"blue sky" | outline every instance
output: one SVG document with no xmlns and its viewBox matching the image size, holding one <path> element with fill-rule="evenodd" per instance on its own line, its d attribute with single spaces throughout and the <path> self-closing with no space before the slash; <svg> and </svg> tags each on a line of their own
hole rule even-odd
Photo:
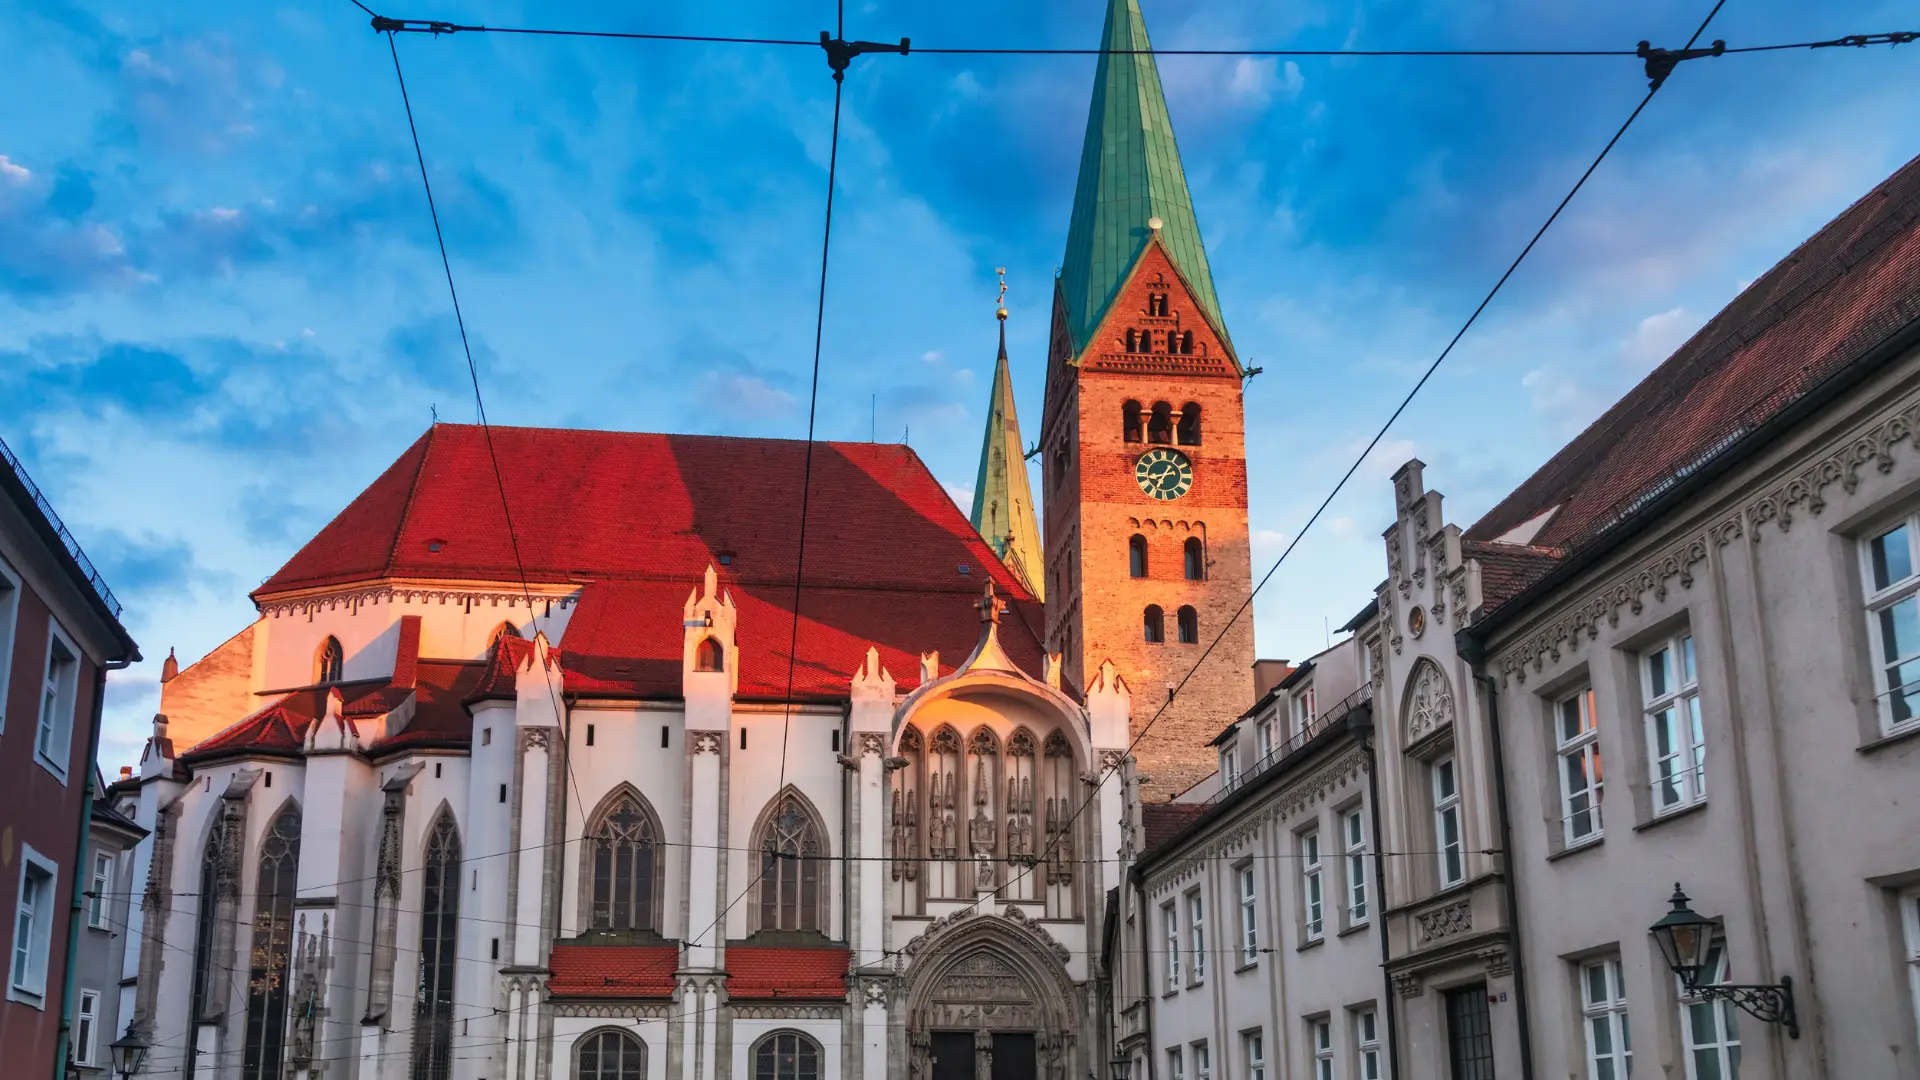
<svg viewBox="0 0 1920 1080">
<path fill-rule="evenodd" d="M 18 451 L 128 606 L 127 622 L 150 659 L 114 679 L 103 764 L 133 761 L 169 646 L 190 662 L 253 617 L 247 594 L 439 415 L 467 422 L 473 407 L 386 45 L 350 3 L 83 4 L 0 2 L 0 286 L 0 434 Z M 494 422 L 783 436 L 803 434 L 832 85 L 819 50 L 465 36 L 399 42 Z M 1246 398 L 1257 576 L 1637 100 L 1645 81 L 1632 59 L 1164 59 L 1162 74 L 1225 313 L 1244 361 L 1265 367 Z M 1703 59 L 1679 72 L 1256 605 L 1260 653 L 1301 658 L 1364 602 L 1384 570 L 1378 536 L 1392 512 L 1385 476 L 1415 454 L 1461 524 L 1471 522 L 1752 279 L 1920 148 L 1920 53 L 1911 47 Z M 871 402 L 881 439 L 909 439 L 965 508 L 970 497 L 993 357 L 993 267 L 1009 267 L 1009 342 L 1023 417 L 1037 419 L 1051 275 L 1061 256 L 1094 59 L 919 56 L 862 58 L 848 78 L 821 388 L 821 437 L 867 439 Z M 1148 28 L 1160 47 L 1622 47 L 1683 43 L 1708 4 L 1616 3 L 1144 0 Z M 831 6 L 721 0 L 675 8 L 423 0 L 387 14 L 454 21 L 806 38 L 831 24 Z M 847 35 L 937 45 L 1091 46 L 1099 34 L 1102 0 L 988 1 L 962 5 L 850 4 Z M 1730 0 L 1708 34 L 1741 45 L 1915 27 L 1896 3 Z"/>
</svg>

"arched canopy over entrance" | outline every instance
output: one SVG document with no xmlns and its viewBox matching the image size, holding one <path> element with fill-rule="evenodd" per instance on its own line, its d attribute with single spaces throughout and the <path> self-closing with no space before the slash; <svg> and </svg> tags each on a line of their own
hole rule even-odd
<svg viewBox="0 0 1920 1080">
<path fill-rule="evenodd" d="M 1081 1012 L 1080 992 L 1065 971 L 1066 949 L 1014 908 L 1004 915 L 980 915 L 963 912 L 934 923 L 924 935 L 906 946 L 914 961 L 907 971 L 906 1022 L 912 1073 L 919 1080 L 931 1080 L 957 1071 L 966 1075 L 1030 1075 L 1042 1080 L 1068 1080 L 1084 1072 L 1076 1018 Z M 991 1057 L 995 1054 L 1033 1054 L 1033 1069 L 992 1069 Z M 964 1054 L 967 1039 L 971 1039 L 976 1064 L 987 1063 L 986 1073 L 953 1069 L 955 1056 Z M 943 1067 L 936 1070 L 936 1057 L 942 1057 Z"/>
</svg>

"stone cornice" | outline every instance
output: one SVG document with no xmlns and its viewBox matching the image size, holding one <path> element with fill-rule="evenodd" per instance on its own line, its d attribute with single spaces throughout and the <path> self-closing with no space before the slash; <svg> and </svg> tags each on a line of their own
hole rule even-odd
<svg viewBox="0 0 1920 1080">
<path fill-rule="evenodd" d="M 1223 825 L 1215 835 L 1196 843 L 1183 856 L 1166 864 L 1166 870 L 1150 873 L 1149 895 L 1158 900 L 1164 893 L 1181 891 L 1208 862 L 1241 856 L 1263 826 L 1279 824 L 1335 793 L 1342 785 L 1354 781 L 1368 770 L 1367 753 L 1359 745 L 1353 745 L 1279 788 L 1275 795 L 1249 808 L 1247 813 Z"/>
<path fill-rule="evenodd" d="M 1674 543 L 1629 570 L 1586 592 L 1577 601 L 1560 606 L 1558 615 L 1512 644 L 1499 649 L 1495 663 L 1503 679 L 1524 683 L 1530 670 L 1539 674 L 1548 662 L 1559 663 L 1563 650 L 1576 651 L 1583 640 L 1596 639 L 1602 622 L 1616 627 L 1622 607 L 1637 615 L 1642 611 L 1649 592 L 1656 601 L 1666 601 L 1670 581 L 1676 580 L 1682 588 L 1690 589 L 1694 581 L 1693 566 L 1709 557 L 1709 533 L 1699 532 Z"/>
<path fill-rule="evenodd" d="M 381 581 L 256 599 L 256 609 L 264 616 L 306 615 L 343 608 L 355 613 L 363 605 L 400 602 L 412 602 L 462 605 L 469 611 L 478 606 L 514 608 L 526 602 L 530 590 L 535 603 L 543 601 L 564 609 L 576 603 L 581 586 L 529 585 L 526 591 L 495 583 L 407 582 Z M 563 587 L 564 592 L 544 591 Z"/>
</svg>

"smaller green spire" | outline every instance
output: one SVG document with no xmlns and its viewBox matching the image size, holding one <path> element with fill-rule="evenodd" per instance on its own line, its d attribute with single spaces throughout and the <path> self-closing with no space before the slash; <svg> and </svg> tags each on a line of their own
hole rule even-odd
<svg viewBox="0 0 1920 1080">
<path fill-rule="evenodd" d="M 996 313 L 999 321 L 999 348 L 992 385 L 986 426 L 970 518 L 973 526 L 1036 598 L 1043 598 L 1042 555 L 1038 528 L 1017 417 L 1005 341 L 1006 309 L 1002 305 Z M 1004 298 L 1005 286 L 1003 277 L 1000 295 Z"/>
</svg>

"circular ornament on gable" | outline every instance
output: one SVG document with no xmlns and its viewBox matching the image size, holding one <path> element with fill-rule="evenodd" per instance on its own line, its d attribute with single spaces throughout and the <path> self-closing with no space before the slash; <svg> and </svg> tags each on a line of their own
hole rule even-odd
<svg viewBox="0 0 1920 1080">
<path fill-rule="evenodd" d="M 1184 453 L 1164 447 L 1157 447 L 1141 455 L 1136 462 L 1135 473 L 1136 483 L 1145 494 L 1157 500 L 1169 501 L 1179 498 L 1189 491 L 1193 482 L 1193 465 Z"/>
<path fill-rule="evenodd" d="M 1417 639 L 1422 635 L 1426 626 L 1426 614 L 1424 608 L 1416 606 L 1411 609 L 1408 618 L 1409 634 Z"/>
</svg>

